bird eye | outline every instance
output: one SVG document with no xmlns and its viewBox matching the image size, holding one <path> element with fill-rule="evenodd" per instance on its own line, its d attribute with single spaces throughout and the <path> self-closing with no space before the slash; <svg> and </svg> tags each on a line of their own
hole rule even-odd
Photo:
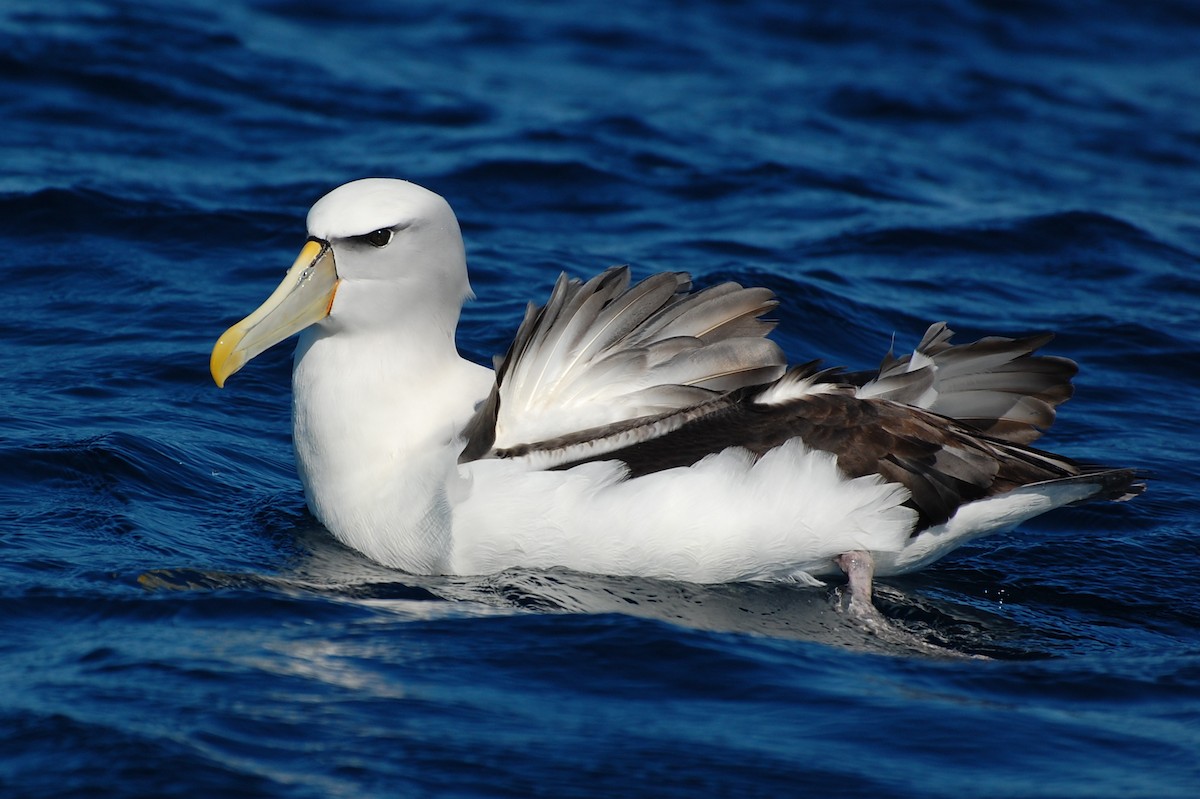
<svg viewBox="0 0 1200 799">
<path fill-rule="evenodd" d="M 389 228 L 384 228 L 372 232 L 366 235 L 366 241 L 373 246 L 380 249 L 390 243 L 394 234 L 393 230 Z"/>
</svg>

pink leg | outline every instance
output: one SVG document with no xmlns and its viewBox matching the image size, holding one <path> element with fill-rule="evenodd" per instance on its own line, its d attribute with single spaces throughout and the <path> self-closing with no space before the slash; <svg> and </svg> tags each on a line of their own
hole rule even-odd
<svg viewBox="0 0 1200 799">
<path fill-rule="evenodd" d="M 900 628 L 893 627 L 886 617 L 875 607 L 872 600 L 874 564 L 871 554 L 866 551 L 850 551 L 839 556 L 835 561 L 848 577 L 846 610 L 868 631 L 889 647 L 900 647 L 896 651 L 913 651 L 928 655 L 949 656 L 961 656 L 960 653 L 931 644 Z"/>
<path fill-rule="evenodd" d="M 874 607 L 872 601 L 872 587 L 874 564 L 870 553 L 866 551 L 850 551 L 839 556 L 835 561 L 848 577 L 849 609 L 862 616 L 878 617 L 879 613 Z"/>
</svg>

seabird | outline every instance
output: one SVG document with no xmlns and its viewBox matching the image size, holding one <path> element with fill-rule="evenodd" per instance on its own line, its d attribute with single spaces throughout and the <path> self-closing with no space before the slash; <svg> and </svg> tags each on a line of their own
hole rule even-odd
<svg viewBox="0 0 1200 799">
<path fill-rule="evenodd" d="M 1074 362 L 1036 353 L 1051 337 L 989 338 L 958 346 L 944 323 L 932 325 L 912 355 L 885 358 L 877 371 L 851 373 L 809 363 L 789 369 L 762 316 L 778 305 L 770 291 L 729 282 L 692 292 L 688 274 L 663 272 L 632 285 L 628 268 L 612 268 L 586 282 L 560 276 L 545 306 L 530 305 L 508 352 L 489 369 L 460 357 L 454 339 L 461 306 L 471 295 L 461 231 L 450 205 L 439 195 L 404 180 L 372 178 L 347 183 L 321 198 L 307 215 L 308 240 L 282 282 L 261 307 L 222 334 L 211 355 L 211 372 L 218 386 L 268 347 L 299 333 L 293 368 L 293 439 L 298 471 L 311 512 L 341 542 L 388 566 L 419 574 L 487 574 L 514 567 L 552 568 L 708 583 L 777 580 L 819 583 L 816 578 L 847 573 L 852 604 L 869 605 L 872 577 L 918 570 L 977 536 L 1004 530 L 1051 509 L 1088 500 L 1127 500 L 1145 488 L 1136 470 L 1085 464 L 1029 446 L 1054 419 L 1056 406 L 1070 397 Z"/>
</svg>

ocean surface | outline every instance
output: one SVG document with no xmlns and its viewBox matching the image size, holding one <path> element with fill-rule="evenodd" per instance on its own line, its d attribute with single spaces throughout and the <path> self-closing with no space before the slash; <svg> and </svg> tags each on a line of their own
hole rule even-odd
<svg viewBox="0 0 1200 799">
<path fill-rule="evenodd" d="M 0 67 L 0 332 L 0 797 L 1195 797 L 1200 789 L 1200 128 L 1200 6 L 1193 2 L 934 0 L 927 2 L 403 2 L 2 0 Z M 371 174 L 409 178 L 447 196 L 462 221 L 476 294 L 460 326 L 460 347 L 482 363 L 507 345 L 528 300 L 543 301 L 560 270 L 587 277 L 612 264 L 691 272 L 698 286 L 729 279 L 769 287 L 781 297 L 776 338 L 791 357 L 862 369 L 913 347 L 930 321 L 947 320 L 960 338 L 1057 330 L 1048 351 L 1080 363 L 1077 392 L 1042 445 L 1066 455 L 1150 471 L 1150 490 L 1135 502 L 1063 510 L 971 545 L 916 575 L 879 581 L 877 603 L 891 629 L 874 632 L 838 610 L 839 586 L 677 584 L 553 571 L 436 579 L 389 571 L 340 546 L 306 511 L 290 447 L 290 345 L 266 353 L 219 391 L 206 371 L 215 337 L 265 299 L 303 244 L 306 208 L 334 185 Z"/>
</svg>

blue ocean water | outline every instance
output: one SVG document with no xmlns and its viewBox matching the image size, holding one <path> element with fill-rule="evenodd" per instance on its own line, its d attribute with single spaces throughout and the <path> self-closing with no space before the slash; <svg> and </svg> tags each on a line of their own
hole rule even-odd
<svg viewBox="0 0 1200 799">
<path fill-rule="evenodd" d="M 1200 8 L 1188 0 L 1142 3 L 1071 1 L 517 3 L 7 0 L 0 7 L 0 233 L 4 295 L 0 443 L 0 795 L 16 797 L 636 796 L 1193 797 L 1200 780 L 1200 556 L 1196 413 L 1200 353 Z M 915 343 L 929 322 L 946 319 L 962 337 L 1058 330 L 1050 351 L 1081 363 L 1076 394 L 1043 444 L 1082 459 L 1144 468 L 1155 476 L 1147 494 L 1131 504 L 1065 510 L 968 547 L 919 574 L 882 581 L 877 598 L 896 635 L 871 633 L 836 610 L 835 586 L 698 586 L 557 572 L 512 572 L 480 578 L 418 578 L 384 569 L 341 547 L 307 514 L 289 448 L 289 348 L 265 353 L 220 392 L 206 373 L 214 337 L 266 297 L 303 242 L 305 209 L 332 186 L 368 174 L 407 177 L 445 195 L 460 214 L 478 300 L 467 307 L 459 341 L 480 362 L 504 348 L 528 299 L 542 300 L 560 269 L 586 277 L 611 264 L 690 271 L 700 285 L 727 279 L 771 287 L 781 298 L 777 339 L 792 358 L 863 368 Z"/>
</svg>

